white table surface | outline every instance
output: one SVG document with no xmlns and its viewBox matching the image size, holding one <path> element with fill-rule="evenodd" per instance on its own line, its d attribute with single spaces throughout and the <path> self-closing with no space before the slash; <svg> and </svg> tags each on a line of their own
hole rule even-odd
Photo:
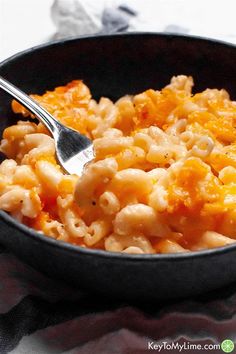
<svg viewBox="0 0 236 354">
<path fill-rule="evenodd" d="M 175 25 L 180 27 L 189 34 L 193 34 L 221 39 L 236 43 L 236 24 L 235 20 L 236 8 L 236 0 L 197 0 L 125 0 L 84 0 L 85 7 L 89 8 L 94 15 L 98 15 L 102 10 L 104 4 L 109 5 L 128 4 L 139 12 L 139 18 L 133 20 L 133 25 L 137 30 L 158 31 L 164 31 L 166 27 Z M 49 40 L 57 30 L 51 20 L 50 13 L 50 9 L 54 0 L 0 0 L 0 61 L 22 50 Z M 69 4 L 71 0 L 65 0 Z"/>
</svg>

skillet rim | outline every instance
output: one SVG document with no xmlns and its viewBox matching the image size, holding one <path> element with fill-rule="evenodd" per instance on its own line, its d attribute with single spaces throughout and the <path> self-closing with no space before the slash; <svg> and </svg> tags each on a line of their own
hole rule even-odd
<svg viewBox="0 0 236 354">
<path fill-rule="evenodd" d="M 66 242 L 52 238 L 29 227 L 19 222 L 4 211 L 0 210 L 0 220 L 2 219 L 6 224 L 14 227 L 23 233 L 26 237 L 30 235 L 36 242 L 44 243 L 51 247 L 59 249 L 68 253 L 78 254 L 82 254 L 85 256 L 97 256 L 101 258 L 110 258 L 121 259 L 131 261 L 165 261 L 169 260 L 174 261 L 182 261 L 190 259 L 203 258 L 220 254 L 226 254 L 232 251 L 236 251 L 236 243 L 231 245 L 198 251 L 194 251 L 179 253 L 157 254 L 130 254 L 118 252 L 113 252 L 97 249 L 86 248 Z M 109 34 L 88 35 L 71 37 L 67 39 L 56 40 L 28 48 L 9 57 L 0 62 L 0 74 L 3 67 L 8 64 L 31 53 L 42 50 L 46 48 L 57 46 L 61 46 L 78 41 L 103 39 L 108 40 L 117 37 L 121 38 L 134 37 L 162 37 L 170 39 L 183 39 L 189 41 L 199 41 L 208 44 L 214 44 L 230 48 L 236 48 L 236 45 L 226 41 L 213 39 L 208 37 L 204 37 L 193 35 L 178 34 L 170 32 L 136 32 Z"/>
</svg>

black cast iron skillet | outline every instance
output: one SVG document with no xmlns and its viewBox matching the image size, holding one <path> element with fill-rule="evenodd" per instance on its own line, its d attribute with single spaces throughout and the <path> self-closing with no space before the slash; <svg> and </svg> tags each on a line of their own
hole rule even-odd
<svg viewBox="0 0 236 354">
<path fill-rule="evenodd" d="M 40 93 L 66 83 L 74 79 L 82 79 L 90 87 L 95 98 L 106 96 L 115 99 L 128 93 L 137 93 L 149 88 L 159 89 L 168 83 L 171 77 L 178 74 L 193 75 L 195 82 L 195 92 L 208 88 L 224 88 L 230 92 L 232 98 L 236 100 L 236 47 L 225 43 L 198 38 L 167 34 L 149 34 L 137 33 L 106 36 L 89 37 L 56 42 L 30 49 L 14 56 L 0 64 L 0 74 L 28 93 Z M 236 245 L 221 248 L 185 254 L 149 255 L 131 255 L 81 248 L 46 237 L 17 222 L 6 213 L 0 211 L 0 242 L 27 263 L 51 276 L 68 282 L 82 289 L 91 290 L 110 296 L 126 299 L 144 299 L 184 297 L 218 288 L 236 280 Z M 0 90 L 0 131 L 22 117 L 12 114 L 10 106 L 11 98 Z"/>
</svg>

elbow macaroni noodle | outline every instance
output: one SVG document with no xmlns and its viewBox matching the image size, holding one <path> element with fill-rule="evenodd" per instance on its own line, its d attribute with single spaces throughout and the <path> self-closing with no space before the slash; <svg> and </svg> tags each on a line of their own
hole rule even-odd
<svg viewBox="0 0 236 354">
<path fill-rule="evenodd" d="M 226 90 L 207 89 L 201 93 L 192 94 L 193 78 L 181 75 L 172 78 L 170 84 L 159 91 L 150 89 L 135 96 L 124 96 L 114 103 L 110 99 L 102 97 L 98 102 L 92 99 L 89 89 L 82 81 L 74 81 L 41 96 L 32 96 L 62 123 L 86 135 L 94 141 L 95 159 L 86 166 L 81 176 L 66 175 L 57 163 L 55 157 L 55 145 L 47 130 L 41 123 L 33 122 L 34 117 L 24 108 L 15 101 L 12 102 L 13 111 L 31 119 L 30 121 L 22 121 L 4 130 L 0 148 L 7 158 L 0 164 L 0 209 L 4 210 L 21 222 L 51 237 L 85 247 L 104 249 L 108 251 L 140 254 L 149 253 L 174 253 L 194 251 L 232 244 L 236 241 L 236 103 L 230 99 Z"/>
</svg>

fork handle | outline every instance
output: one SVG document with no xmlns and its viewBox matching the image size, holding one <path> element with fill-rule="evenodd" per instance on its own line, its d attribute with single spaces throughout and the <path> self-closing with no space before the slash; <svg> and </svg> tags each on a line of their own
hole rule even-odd
<svg viewBox="0 0 236 354">
<path fill-rule="evenodd" d="M 33 99 L 14 85 L 7 80 L 0 76 L 0 88 L 3 88 L 2 89 L 13 97 L 33 114 L 47 127 L 53 136 L 60 130 L 61 126 L 61 124 L 48 112 L 42 107 Z"/>
</svg>

